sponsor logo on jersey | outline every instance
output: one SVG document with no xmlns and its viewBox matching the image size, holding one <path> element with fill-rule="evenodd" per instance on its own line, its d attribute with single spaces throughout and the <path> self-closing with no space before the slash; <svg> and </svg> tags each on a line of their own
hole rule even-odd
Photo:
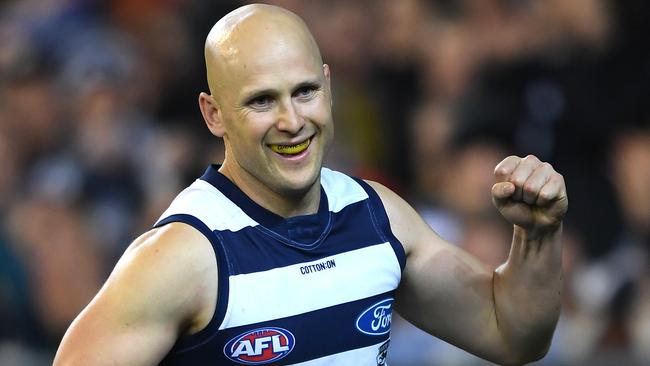
<svg viewBox="0 0 650 366">
<path fill-rule="evenodd" d="M 229 359 L 242 364 L 258 365 L 265 364 L 281 359 L 288 355 L 293 349 L 295 345 L 295 339 L 292 333 L 286 329 L 275 327 L 268 327 L 264 328 L 260 328 L 246 332 L 230 340 L 224 347 L 224 353 Z"/>
<path fill-rule="evenodd" d="M 356 324 L 357 329 L 361 332 L 370 335 L 382 335 L 387 334 L 390 330 L 392 314 L 392 306 L 394 299 L 392 298 L 388 298 L 373 305 L 362 312 L 357 319 Z"/>
<path fill-rule="evenodd" d="M 376 359 L 377 361 L 377 366 L 386 366 L 387 355 L 388 349 L 390 343 L 390 339 L 389 339 L 380 346 L 378 351 L 378 355 Z"/>
<path fill-rule="evenodd" d="M 308 274 L 318 272 L 336 267 L 336 264 L 334 259 L 330 259 L 332 260 L 329 260 L 318 263 L 305 266 L 301 266 L 300 269 L 301 274 L 305 275 Z"/>
</svg>

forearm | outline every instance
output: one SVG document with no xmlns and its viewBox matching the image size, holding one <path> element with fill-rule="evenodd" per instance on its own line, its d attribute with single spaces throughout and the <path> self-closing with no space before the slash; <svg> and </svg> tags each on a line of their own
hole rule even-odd
<svg viewBox="0 0 650 366">
<path fill-rule="evenodd" d="M 498 329 L 507 348 L 517 360 L 531 361 L 543 356 L 547 350 L 560 312 L 562 281 L 562 258 L 561 235 L 562 230 L 561 225 L 555 229 L 542 233 L 530 233 L 515 225 L 512 244 L 508 260 L 494 272 L 493 286 L 495 313 Z"/>
</svg>

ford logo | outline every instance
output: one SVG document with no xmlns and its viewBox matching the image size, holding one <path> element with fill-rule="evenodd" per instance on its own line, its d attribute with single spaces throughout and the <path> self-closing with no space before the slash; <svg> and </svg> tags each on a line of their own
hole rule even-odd
<svg viewBox="0 0 650 366">
<path fill-rule="evenodd" d="M 395 299 L 391 298 L 388 298 L 377 303 L 371 306 L 362 312 L 357 319 L 356 324 L 356 328 L 362 333 L 370 335 L 382 335 L 387 334 L 390 330 L 392 314 L 392 305 Z"/>
</svg>

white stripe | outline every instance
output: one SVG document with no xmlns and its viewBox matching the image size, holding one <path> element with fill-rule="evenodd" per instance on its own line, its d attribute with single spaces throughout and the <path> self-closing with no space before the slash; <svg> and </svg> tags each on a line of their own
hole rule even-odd
<svg viewBox="0 0 650 366">
<path fill-rule="evenodd" d="M 362 348 L 360 348 L 326 356 L 316 359 L 295 364 L 291 364 L 294 366 L 320 366 L 343 365 L 366 366 L 377 366 L 377 357 L 379 352 L 379 348 L 384 341 L 380 343 Z"/>
<path fill-rule="evenodd" d="M 207 225 L 212 230 L 226 230 L 237 231 L 249 226 L 256 226 L 258 224 L 222 193 L 209 183 L 202 180 L 196 180 L 194 183 L 180 193 L 174 200 L 158 221 L 175 214 L 188 214 L 197 218 Z"/>
<path fill-rule="evenodd" d="M 291 316 L 365 298 L 393 290 L 398 286 L 401 274 L 400 265 L 390 244 L 384 243 L 328 257 L 316 261 L 297 264 L 254 273 L 231 276 L 229 280 L 230 289 L 228 306 L 224 320 L 219 329 L 223 329 Z M 334 259 L 335 267 L 305 274 L 301 274 L 301 268 L 326 262 Z"/>
<path fill-rule="evenodd" d="M 322 168 L 321 173 L 321 183 L 326 193 L 328 199 L 330 212 L 339 212 L 348 205 L 361 201 L 368 198 L 368 195 L 364 189 L 352 178 L 342 173 L 325 168 Z"/>
<path fill-rule="evenodd" d="M 181 192 L 161 216 L 158 221 L 175 214 L 189 214 L 204 222 L 212 230 L 224 230 L 237 231 L 246 227 L 259 225 L 221 192 L 209 183 L 198 178 L 194 183 Z M 367 199 L 368 195 L 360 185 L 347 175 L 322 167 L 321 176 L 321 183 L 326 193 L 329 204 L 329 210 L 333 212 L 339 212 L 348 205 Z"/>
</svg>

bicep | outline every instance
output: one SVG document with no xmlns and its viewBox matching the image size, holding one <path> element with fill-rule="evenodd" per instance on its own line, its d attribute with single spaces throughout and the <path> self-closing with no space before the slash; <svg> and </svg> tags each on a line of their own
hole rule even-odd
<svg viewBox="0 0 650 366">
<path fill-rule="evenodd" d="M 406 264 L 397 293 L 396 310 L 406 319 L 424 331 L 476 354 L 486 355 L 498 348 L 498 336 L 496 320 L 494 316 L 494 306 L 492 286 L 492 271 L 465 251 L 445 241 L 437 235 L 411 206 L 398 196 L 384 187 L 374 184 L 373 186 L 378 192 L 387 211 L 393 233 L 404 246 L 407 256 Z"/>
<path fill-rule="evenodd" d="M 120 260 L 107 281 L 98 294 L 74 321 L 64 336 L 56 356 L 55 365 L 156 365 L 166 355 L 182 332 L 191 326 L 196 316 L 209 302 L 207 297 L 201 293 L 207 282 L 216 284 L 216 261 L 210 259 L 209 245 L 201 234 L 193 230 L 171 224 L 162 228 L 155 234 L 134 243 Z"/>
<path fill-rule="evenodd" d="M 119 300 L 105 293 L 100 293 L 74 321 L 64 336 L 55 360 L 55 365 L 157 365 L 174 343 L 177 332 L 172 322 L 165 322 L 153 321 L 147 317 L 139 318 L 135 315 L 136 309 L 129 310 Z"/>
<path fill-rule="evenodd" d="M 491 349 L 496 349 L 498 343 L 494 342 L 497 328 L 494 313 L 491 272 L 482 264 L 468 254 L 458 248 L 446 243 L 429 244 L 426 247 L 415 248 L 409 257 L 397 295 L 396 310 L 405 318 L 418 327 L 433 335 L 476 354 L 483 355 Z"/>
</svg>

